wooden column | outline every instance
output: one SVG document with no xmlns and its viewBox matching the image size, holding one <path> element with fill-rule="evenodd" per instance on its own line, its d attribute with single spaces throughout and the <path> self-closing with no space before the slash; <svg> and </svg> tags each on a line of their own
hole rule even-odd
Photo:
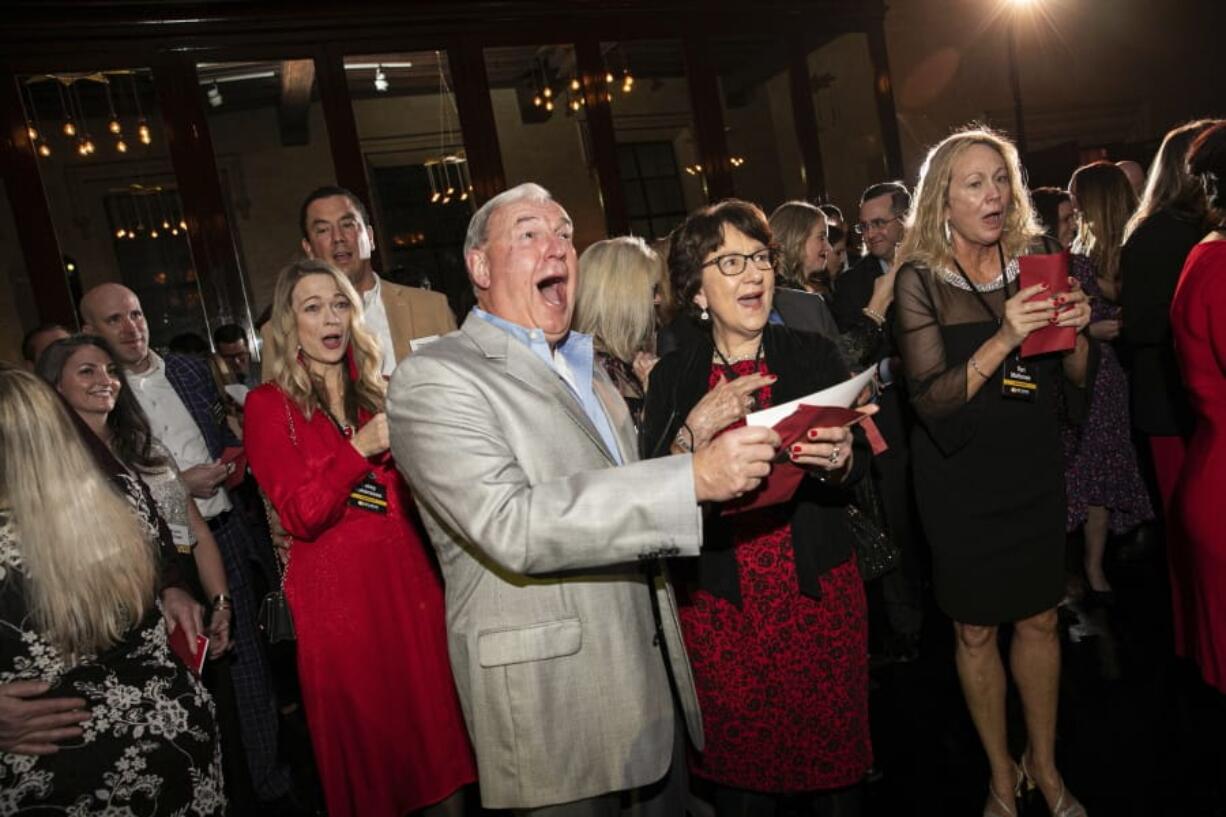
<svg viewBox="0 0 1226 817">
<path fill-rule="evenodd" d="M 183 206 L 189 241 L 203 302 L 207 324 L 211 327 L 220 322 L 235 322 L 249 327 L 251 319 L 246 290 L 227 214 L 195 65 L 191 58 L 182 54 L 164 54 L 153 66 L 154 83 L 163 120 L 165 138 Z"/>
<path fill-rule="evenodd" d="M 604 79 L 606 68 L 602 59 L 598 40 L 594 37 L 586 37 L 575 42 L 576 58 L 583 85 L 586 118 L 590 140 L 598 175 L 608 235 L 612 237 L 629 234 L 629 222 L 624 189 L 620 178 L 611 108 L 604 95 L 606 86 Z"/>
<path fill-rule="evenodd" d="M 734 190 L 717 75 L 715 67 L 710 57 L 708 38 L 704 32 L 689 31 L 684 38 L 684 51 L 695 133 L 709 203 L 734 196 Z"/>
<path fill-rule="evenodd" d="M 473 200 L 478 206 L 506 188 L 506 184 L 483 49 L 478 40 L 466 38 L 448 51 L 449 64 L 461 129 L 473 188 Z"/>
<path fill-rule="evenodd" d="M 69 289 L 53 221 L 38 167 L 38 159 L 27 132 L 26 114 L 16 75 L 6 68 L 0 68 L 0 165 L 33 293 L 38 314 L 35 323 L 59 323 L 73 330 L 78 328 L 75 306 Z"/>
<path fill-rule="evenodd" d="M 322 108 L 326 123 L 337 183 L 357 195 L 372 213 L 374 202 L 371 193 L 351 98 L 345 73 L 343 56 L 340 52 L 329 48 L 316 56 L 316 74 Z"/>
<path fill-rule="evenodd" d="M 894 179 L 902 179 L 904 175 L 900 137 L 884 30 L 884 8 L 879 14 L 866 17 L 865 31 L 874 74 L 874 91 L 888 175 Z"/>
<path fill-rule="evenodd" d="M 790 28 L 786 36 L 789 53 L 789 80 L 794 126 L 805 172 L 807 198 L 814 201 L 825 201 L 826 187 L 818 124 L 808 66 L 808 54 L 798 19 Z"/>
</svg>

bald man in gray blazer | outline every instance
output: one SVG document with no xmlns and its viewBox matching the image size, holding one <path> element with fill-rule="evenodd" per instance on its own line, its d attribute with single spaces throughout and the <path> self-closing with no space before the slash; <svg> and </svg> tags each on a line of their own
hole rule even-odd
<svg viewBox="0 0 1226 817">
<path fill-rule="evenodd" d="M 600 366 L 593 366 L 591 337 L 569 331 L 577 269 L 570 218 L 544 189 L 529 183 L 499 194 L 473 216 L 464 252 L 479 304 L 461 328 L 403 361 L 392 378 L 387 401 L 393 455 L 412 488 L 445 576 L 450 661 L 477 757 L 483 805 L 534 815 L 617 815 L 619 795 L 630 790 L 642 814 L 683 815 L 686 783 L 681 720 L 696 747 L 702 748 L 701 721 L 670 587 L 659 569 L 659 557 L 697 556 L 702 538 L 702 502 L 726 500 L 753 489 L 767 472 L 779 438 L 767 428 L 730 431 L 696 454 L 638 462 L 635 434 L 626 406 Z"/>
</svg>

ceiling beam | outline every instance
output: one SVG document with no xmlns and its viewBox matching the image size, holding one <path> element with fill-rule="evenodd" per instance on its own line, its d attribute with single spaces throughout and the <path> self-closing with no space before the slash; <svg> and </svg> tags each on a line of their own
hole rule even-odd
<svg viewBox="0 0 1226 817">
<path fill-rule="evenodd" d="M 309 115 L 312 89 L 315 77 L 315 65 L 312 59 L 282 60 L 280 66 L 280 96 L 278 114 L 282 146 L 298 146 L 307 145 L 309 141 Z"/>
</svg>

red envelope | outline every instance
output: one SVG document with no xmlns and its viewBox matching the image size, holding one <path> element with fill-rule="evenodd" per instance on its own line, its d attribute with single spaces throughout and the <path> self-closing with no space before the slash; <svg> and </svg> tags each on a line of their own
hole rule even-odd
<svg viewBox="0 0 1226 817">
<path fill-rule="evenodd" d="M 810 428 L 827 428 L 851 426 L 864 421 L 868 416 L 849 408 L 813 406 L 802 404 L 791 414 L 773 427 L 781 439 L 778 455 L 770 473 L 755 490 L 738 499 L 723 504 L 721 513 L 726 515 L 788 502 L 808 472 L 790 460 L 788 453 L 792 445 L 801 442 Z"/>
<path fill-rule="evenodd" d="M 1028 301 L 1044 300 L 1069 291 L 1068 277 L 1070 252 L 1066 251 L 1056 254 L 1025 255 L 1019 258 L 1020 271 L 1019 286 L 1023 289 L 1039 283 L 1047 283 L 1048 289 L 1033 296 Z M 1076 346 L 1076 330 L 1072 327 L 1048 325 L 1030 333 L 1021 344 L 1020 357 L 1027 358 L 1043 354 L 1071 350 Z"/>
<path fill-rule="evenodd" d="M 185 631 L 182 627 L 177 627 L 174 632 L 168 636 L 168 645 L 184 664 L 198 676 L 200 675 L 207 656 L 207 650 L 210 640 L 205 635 L 197 635 L 194 655 L 189 651 Z"/>
<path fill-rule="evenodd" d="M 224 487 L 228 489 L 234 489 L 245 479 L 247 462 L 245 451 L 242 447 L 227 447 L 223 451 L 219 461 L 223 463 L 233 463 L 234 467 L 233 471 L 224 482 Z"/>
</svg>

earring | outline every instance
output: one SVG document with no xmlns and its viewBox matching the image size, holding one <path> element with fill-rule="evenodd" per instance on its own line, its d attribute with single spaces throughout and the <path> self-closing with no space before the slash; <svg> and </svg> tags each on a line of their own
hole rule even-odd
<svg viewBox="0 0 1226 817">
<path fill-rule="evenodd" d="M 704 322 L 709 320 L 709 314 L 706 308 L 703 309 L 700 315 L 700 320 Z"/>
<path fill-rule="evenodd" d="M 951 230 L 950 223 L 948 219 L 946 219 L 943 226 L 944 236 L 946 243 L 952 243 L 952 235 Z"/>
</svg>

